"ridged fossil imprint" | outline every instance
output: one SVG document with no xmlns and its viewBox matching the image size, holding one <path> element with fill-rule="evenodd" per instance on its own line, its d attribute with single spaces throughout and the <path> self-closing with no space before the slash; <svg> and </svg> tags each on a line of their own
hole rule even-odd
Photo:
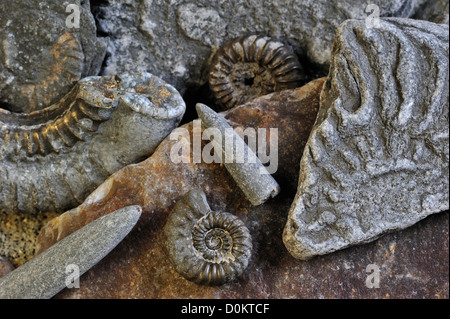
<svg viewBox="0 0 450 319">
<path fill-rule="evenodd" d="M 185 104 L 179 93 L 171 86 L 151 74 L 145 73 L 133 75 L 127 74 L 101 77 L 95 76 L 81 79 L 70 92 L 56 104 L 44 109 L 30 113 L 13 113 L 0 108 L 0 208 L 12 212 L 63 211 L 78 205 L 100 184 L 115 171 L 127 165 L 143 159 L 151 154 L 159 143 L 178 125 L 185 111 Z"/>
<path fill-rule="evenodd" d="M 266 36 L 254 35 L 240 37 L 230 42 L 221 47 L 216 53 L 211 63 L 209 77 L 209 84 L 218 102 L 227 108 L 231 108 L 244 103 L 256 97 L 277 91 L 299 87 L 304 79 L 303 69 L 296 56 L 287 46 Z"/>
<path fill-rule="evenodd" d="M 296 197 L 290 210 L 283 236 L 284 243 L 294 258 L 305 259 L 328 253 L 354 245 L 371 241 L 389 232 L 406 228 L 431 214 L 449 210 L 449 27 L 445 24 L 437 24 L 420 20 L 387 18 L 380 20 L 379 28 L 371 28 L 362 20 L 347 20 L 338 28 L 333 47 L 330 72 L 322 92 L 319 112 L 301 160 L 299 184 Z"/>
<path fill-rule="evenodd" d="M 175 206 L 168 218 L 164 230 L 166 245 L 170 260 L 176 271 L 189 280 L 204 285 L 220 285 L 232 281 L 241 275 L 248 265 L 252 250 L 252 240 L 248 229 L 239 218 L 229 213 L 211 211 L 204 193 L 197 188 L 187 193 Z"/>
</svg>

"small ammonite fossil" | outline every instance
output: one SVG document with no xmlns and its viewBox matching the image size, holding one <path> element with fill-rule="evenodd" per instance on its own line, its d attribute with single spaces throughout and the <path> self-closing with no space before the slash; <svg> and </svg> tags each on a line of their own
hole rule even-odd
<svg viewBox="0 0 450 319">
<path fill-rule="evenodd" d="M 295 88 L 301 85 L 304 79 L 304 74 L 303 69 L 296 56 L 287 46 L 266 36 L 255 35 L 241 37 L 230 42 L 219 48 L 212 60 L 209 75 L 209 85 L 218 103 L 229 109 L 233 107 L 244 103 L 256 97 L 271 93 L 272 92 Z"/>
<path fill-rule="evenodd" d="M 167 251 L 171 262 L 177 272 L 189 280 L 202 285 L 219 285 L 230 282 L 240 276 L 247 267 L 252 251 L 252 241 L 249 231 L 241 219 L 229 213 L 211 211 L 203 191 L 198 188 L 190 191 L 177 203 L 169 216 L 164 229 Z"/>
</svg>

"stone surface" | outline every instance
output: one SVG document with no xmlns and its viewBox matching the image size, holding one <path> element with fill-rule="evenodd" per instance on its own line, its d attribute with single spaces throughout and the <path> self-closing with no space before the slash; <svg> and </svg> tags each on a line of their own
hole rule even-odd
<svg viewBox="0 0 450 319">
<path fill-rule="evenodd" d="M 414 19 L 427 20 L 432 22 L 445 24 L 449 24 L 449 0 L 430 0 L 424 2 L 413 17 Z"/>
<path fill-rule="evenodd" d="M 0 299 L 39 299 L 50 298 L 67 286 L 68 277 L 74 281 L 114 249 L 133 228 L 141 215 L 141 208 L 137 206 L 128 206 L 120 209 L 94 221 L 60 241 L 44 252 L 7 275 L 0 279 Z"/>
<path fill-rule="evenodd" d="M 0 146 L 0 208 L 10 213 L 31 213 L 52 211 L 61 212 L 79 205 L 92 191 L 114 172 L 125 166 L 139 161 L 149 156 L 163 139 L 179 124 L 185 111 L 185 104 L 178 91 L 157 77 L 147 73 L 141 74 L 125 74 L 101 77 L 99 76 L 87 77 L 79 81 L 69 94 L 53 106 L 36 112 L 25 114 L 13 113 L 0 109 L 0 138 L 4 141 Z"/>
<path fill-rule="evenodd" d="M 336 28 L 347 19 L 365 19 L 374 12 L 366 9 L 369 4 L 376 5 L 379 9 L 380 16 L 393 16 L 410 17 L 422 1 L 400 0 L 393 1 L 379 0 L 367 0 L 363 1 L 347 0 L 336 3 L 324 0 L 307 0 L 299 1 L 277 0 L 265 1 L 263 6 L 260 1 L 236 0 L 166 1 L 162 0 L 150 1 L 128 1 L 109 0 L 95 7 L 94 13 L 97 18 L 100 31 L 110 37 L 108 52 L 104 74 L 115 74 L 125 72 L 149 72 L 159 76 L 164 80 L 173 85 L 183 94 L 187 88 L 193 87 L 197 88 L 206 83 L 209 64 L 216 50 L 227 41 L 252 33 L 264 34 L 291 46 L 300 57 L 300 61 L 308 72 L 306 60 L 318 65 L 326 72 L 329 66 L 330 50 Z M 310 68 L 309 72 L 316 73 L 315 68 Z"/>
<path fill-rule="evenodd" d="M 274 175 L 281 188 L 281 194 L 258 207 L 252 207 L 235 185 L 223 166 L 211 164 L 169 164 L 167 158 L 174 141 L 165 140 L 151 158 L 137 165 L 125 168 L 113 175 L 118 190 L 109 193 L 106 183 L 97 194 L 99 199 L 110 193 L 106 201 L 88 201 L 47 226 L 48 237 L 42 236 L 38 242 L 50 244 L 55 242 L 58 235 L 57 228 L 69 230 L 78 228 L 90 218 L 104 214 L 117 208 L 136 203 L 143 204 L 142 217 L 132 232 L 115 250 L 80 278 L 80 289 L 65 289 L 55 298 L 448 298 L 449 244 L 449 232 L 448 213 L 431 216 L 406 230 L 387 235 L 377 241 L 315 258 L 307 262 L 294 259 L 284 247 L 281 236 L 297 186 L 301 151 L 307 140 L 316 116 L 323 79 L 300 89 L 284 91 L 266 96 L 226 113 L 227 121 L 234 127 L 279 127 L 279 169 Z M 211 209 L 231 212 L 242 219 L 249 229 L 253 239 L 253 254 L 246 271 L 236 282 L 218 287 L 204 287 L 188 281 L 176 273 L 169 260 L 164 245 L 163 229 L 168 215 L 178 199 L 191 189 L 199 186 L 204 189 Z M 366 272 L 368 264 L 375 264 L 380 269 L 380 288 L 368 288 L 365 283 L 372 272 Z"/>
<path fill-rule="evenodd" d="M 91 12 L 89 0 L 60 1 L 54 0 L 37 3 L 31 0 L 15 0 L 0 3 L 0 106 L 15 112 L 29 112 L 41 109 L 59 101 L 64 95 L 68 93 L 78 80 L 89 75 L 98 75 L 105 56 L 107 42 L 101 38 L 97 38 L 95 22 Z M 72 18 L 74 11 L 73 7 L 79 8 L 79 26 L 71 28 L 71 23 L 76 21 Z M 72 6 L 67 10 L 68 4 Z"/>
<path fill-rule="evenodd" d="M 0 256 L 0 278 L 6 275 L 15 269 L 13 265 L 9 260 L 2 256 Z"/>
<path fill-rule="evenodd" d="M 295 200 L 290 210 L 283 237 L 286 247 L 295 258 L 304 259 L 329 253 L 346 247 L 371 241 L 386 233 L 408 227 L 431 214 L 449 210 L 449 99 L 448 64 L 449 30 L 448 25 L 416 20 L 391 18 L 380 21 L 380 28 L 368 28 L 364 21 L 348 20 L 339 27 L 334 44 L 330 72 L 322 93 L 318 116 L 302 158 L 299 185 Z"/>
<path fill-rule="evenodd" d="M 35 255 L 35 240 L 41 229 L 48 221 L 60 215 L 54 212 L 50 212 L 33 214 L 15 213 L 0 211 L 0 255 L 7 256 L 7 257 L 15 267 L 17 267 L 25 263 Z"/>
</svg>

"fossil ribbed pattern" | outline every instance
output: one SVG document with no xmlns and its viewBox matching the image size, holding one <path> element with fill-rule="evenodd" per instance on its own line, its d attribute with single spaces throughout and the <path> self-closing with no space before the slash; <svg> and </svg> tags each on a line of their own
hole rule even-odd
<svg viewBox="0 0 450 319">
<path fill-rule="evenodd" d="M 254 35 L 240 37 L 222 46 L 216 53 L 211 63 L 209 77 L 209 85 L 218 103 L 228 108 L 242 104 L 256 97 L 261 96 L 276 91 L 295 88 L 301 85 L 304 78 L 303 69 L 296 56 L 287 46 L 266 36 Z"/>
<path fill-rule="evenodd" d="M 143 159 L 151 154 L 159 143 L 177 126 L 185 110 L 185 104 L 178 92 L 172 87 L 149 73 L 132 75 L 127 74 L 101 77 L 88 77 L 78 82 L 72 90 L 56 104 L 38 111 L 27 113 L 13 113 L 0 108 L 0 208 L 12 212 L 32 213 L 42 211 L 56 211 L 60 212 L 78 205 L 100 184 L 113 173 L 123 167 Z"/>
<path fill-rule="evenodd" d="M 449 55 L 449 32 L 448 25 L 415 20 L 393 19 L 380 20 L 380 28 L 371 28 L 363 21 L 349 20 L 339 27 L 333 48 L 330 72 L 322 92 L 319 113 L 302 158 L 298 191 L 290 212 L 283 236 L 286 247 L 296 258 L 305 259 L 375 239 L 387 232 L 408 227 L 426 216 L 449 209 Z"/>
<path fill-rule="evenodd" d="M 169 257 L 176 271 L 189 280 L 204 285 L 220 285 L 232 281 L 243 273 L 248 264 L 251 255 L 252 247 L 251 237 L 249 231 L 243 222 L 237 217 L 229 213 L 211 211 L 202 190 L 192 190 L 176 204 L 165 226 L 166 245 Z"/>
</svg>

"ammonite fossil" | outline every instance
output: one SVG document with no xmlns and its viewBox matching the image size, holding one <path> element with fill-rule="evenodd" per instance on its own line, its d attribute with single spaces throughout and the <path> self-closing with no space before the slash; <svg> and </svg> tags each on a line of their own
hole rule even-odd
<svg viewBox="0 0 450 319">
<path fill-rule="evenodd" d="M 57 0 L 48 0 L 38 4 L 32 0 L 11 0 L 0 5 L 0 107 L 13 112 L 27 113 L 42 109 L 56 103 L 68 93 L 77 81 L 84 77 L 98 74 L 106 51 L 106 41 L 97 37 L 95 21 L 91 13 L 88 1 L 76 0 L 69 2 L 78 9 L 79 27 L 71 27 L 67 23 L 70 13 L 66 12 L 68 3 Z"/>
<path fill-rule="evenodd" d="M 133 75 L 128 74 L 100 77 L 88 77 L 78 82 L 72 90 L 58 103 L 42 110 L 30 113 L 13 113 L 0 108 L 0 208 L 12 212 L 63 211 L 78 205 L 100 184 L 113 173 L 123 167 L 143 159 L 151 154 L 159 143 L 178 125 L 185 111 L 185 104 L 179 93 L 172 87 L 153 75 L 146 73 Z"/>
<path fill-rule="evenodd" d="M 295 88 L 301 85 L 304 79 L 303 69 L 296 56 L 287 46 L 266 36 L 254 35 L 241 37 L 226 44 L 219 49 L 214 56 L 210 67 L 209 80 L 210 87 L 218 103 L 228 108 L 242 104 L 256 97 L 261 96 L 276 91 Z"/>
<path fill-rule="evenodd" d="M 168 218 L 164 230 L 166 245 L 170 260 L 176 271 L 189 280 L 204 285 L 219 285 L 230 282 L 240 276 L 248 265 L 252 250 L 252 243 L 249 231 L 243 222 L 237 217 L 229 213 L 211 211 L 204 194 L 199 188 L 188 192 L 175 206 Z"/>
</svg>

